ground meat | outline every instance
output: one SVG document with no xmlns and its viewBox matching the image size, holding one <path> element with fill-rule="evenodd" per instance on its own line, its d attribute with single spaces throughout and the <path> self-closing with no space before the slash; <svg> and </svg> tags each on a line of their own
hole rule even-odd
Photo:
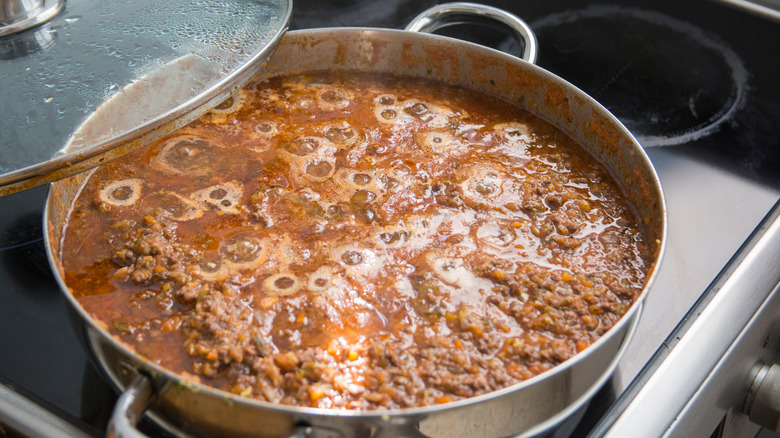
<svg viewBox="0 0 780 438">
<path fill-rule="evenodd" d="M 649 260 L 640 228 L 625 197 L 599 163 L 553 127 L 513 106 L 466 90 L 409 79 L 325 74 L 278 78 L 253 83 L 231 96 L 232 102 L 147 147 L 99 168 L 86 184 L 73 209 L 62 250 L 67 284 L 88 311 L 137 352 L 188 378 L 239 395 L 276 403 L 337 409 L 390 409 L 445 403 L 501 389 L 549 370 L 591 345 L 622 317 L 642 290 Z M 132 182 L 132 197 L 111 189 Z"/>
</svg>

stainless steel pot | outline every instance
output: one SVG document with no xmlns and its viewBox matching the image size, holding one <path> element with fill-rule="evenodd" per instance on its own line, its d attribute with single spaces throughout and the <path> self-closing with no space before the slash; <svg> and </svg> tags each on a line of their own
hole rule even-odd
<svg viewBox="0 0 780 438">
<path fill-rule="evenodd" d="M 115 409 L 109 434 L 135 436 L 134 424 L 149 404 L 146 414 L 170 430 L 216 436 L 439 437 L 493 437 L 519 434 L 532 435 L 548 430 L 585 404 L 611 375 L 640 317 L 642 305 L 660 262 L 666 236 L 666 211 L 659 180 L 643 149 L 623 125 L 601 105 L 566 81 L 524 60 L 474 44 L 421 32 L 362 28 L 330 28 L 288 32 L 262 72 L 264 76 L 316 70 L 356 70 L 432 78 L 474 89 L 518 104 L 564 130 L 606 166 L 628 194 L 644 227 L 654 261 L 643 292 L 628 312 L 608 333 L 580 354 L 553 369 L 519 384 L 484 395 L 437 406 L 379 411 L 343 411 L 278 405 L 234 395 L 186 380 L 135 353 L 101 328 L 101 324 L 85 312 L 65 285 L 59 256 L 62 236 L 70 206 L 90 174 L 81 174 L 51 185 L 44 218 L 49 257 L 59 283 L 83 326 L 84 335 L 93 354 L 112 382 L 124 392 Z M 406 29 L 431 30 L 465 17 L 483 16 L 506 23 L 525 39 L 525 58 L 535 59 L 536 42 L 529 28 L 516 17 L 494 8 L 468 4 L 446 4 L 424 12 Z"/>
</svg>

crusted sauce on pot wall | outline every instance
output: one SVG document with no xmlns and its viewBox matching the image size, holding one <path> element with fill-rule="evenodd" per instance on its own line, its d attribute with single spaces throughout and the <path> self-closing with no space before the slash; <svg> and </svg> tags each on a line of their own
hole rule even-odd
<svg viewBox="0 0 780 438">
<path fill-rule="evenodd" d="M 391 409 L 443 403 L 497 390 L 540 374 L 584 350 L 614 325 L 641 293 L 650 258 L 631 206 L 609 173 L 579 145 L 556 128 L 509 103 L 449 85 L 387 75 L 314 73 L 253 81 L 207 115 L 151 145 L 101 167 L 87 181 L 68 220 L 62 256 L 66 282 L 83 307 L 114 335 L 141 355 L 189 378 L 233 393 L 277 403 L 340 409 Z"/>
</svg>

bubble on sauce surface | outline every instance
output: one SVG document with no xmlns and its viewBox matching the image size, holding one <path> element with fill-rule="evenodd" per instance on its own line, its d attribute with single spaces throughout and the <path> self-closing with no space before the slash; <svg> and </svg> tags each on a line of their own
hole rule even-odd
<svg viewBox="0 0 780 438">
<path fill-rule="evenodd" d="M 482 242 L 486 243 L 493 246 L 502 247 L 508 246 L 510 244 L 518 237 L 513 227 L 501 223 L 489 222 L 479 226 L 476 233 L 477 238 Z"/>
<path fill-rule="evenodd" d="M 261 108 L 266 108 L 271 107 L 276 104 L 284 98 L 277 90 L 267 88 L 263 88 L 259 90 L 253 90 L 252 95 L 252 102 Z M 255 88 L 260 84 L 255 83 L 255 84 L 250 83 L 247 87 Z M 256 87 L 252 87 L 253 84 Z"/>
<path fill-rule="evenodd" d="M 412 250 L 421 250 L 438 241 L 440 236 L 439 229 L 445 221 L 446 216 L 442 214 L 433 214 L 428 216 L 422 215 L 407 215 L 398 225 L 408 231 L 409 235 L 404 244 L 405 248 Z"/>
<path fill-rule="evenodd" d="M 293 139 L 283 144 L 282 149 L 288 153 L 290 157 L 295 159 L 317 157 L 331 157 L 336 150 L 334 146 L 330 141 L 323 137 L 317 136 L 305 136 Z"/>
<path fill-rule="evenodd" d="M 141 191 L 144 180 L 138 179 L 126 179 L 124 180 L 114 181 L 105 186 L 99 193 L 99 199 L 104 202 L 112 205 L 122 207 L 131 206 L 136 203 L 141 196 Z"/>
<path fill-rule="evenodd" d="M 247 211 L 241 203 L 243 192 L 243 185 L 237 182 L 227 182 L 219 184 L 194 192 L 191 196 L 191 198 L 201 203 L 216 209 L 221 214 L 237 214 Z"/>
<path fill-rule="evenodd" d="M 263 289 L 267 295 L 279 297 L 289 296 L 295 294 L 301 287 L 301 282 L 294 274 L 287 272 L 281 272 L 270 276 L 263 281 Z"/>
<path fill-rule="evenodd" d="M 441 280 L 446 283 L 453 285 L 460 285 L 466 276 L 473 275 L 462 259 L 453 258 L 447 257 L 442 254 L 432 254 L 428 256 L 428 262 L 432 269 L 434 274 Z"/>
<path fill-rule="evenodd" d="M 374 171 L 369 169 L 365 170 L 359 170 L 347 167 L 341 167 L 335 172 L 334 179 L 343 193 L 352 193 L 358 190 L 368 190 L 376 192 L 378 189 Z"/>
<path fill-rule="evenodd" d="M 248 269 L 253 268 L 261 264 L 265 259 L 266 254 L 269 245 L 265 239 L 257 233 L 252 231 L 242 231 L 228 237 L 221 242 L 219 246 L 218 252 L 225 262 L 233 266 L 243 269 Z"/>
<path fill-rule="evenodd" d="M 376 187 L 379 192 L 398 192 L 409 189 L 417 184 L 421 182 L 419 173 L 402 162 L 395 162 L 391 166 L 380 169 L 375 176 L 375 183 Z"/>
<path fill-rule="evenodd" d="M 251 131 L 245 134 L 245 139 L 240 142 L 251 150 L 259 152 L 265 152 L 276 148 L 279 144 L 280 140 L 278 136 L 280 132 L 277 123 L 270 121 L 260 121 L 252 126 Z"/>
<path fill-rule="evenodd" d="M 461 290 L 457 294 L 453 294 L 450 305 L 454 308 L 458 308 L 458 303 L 464 303 L 478 301 L 482 301 L 481 294 L 485 291 L 491 291 L 495 284 L 490 280 L 478 277 L 471 266 L 465 261 L 466 253 L 460 249 L 455 251 L 446 251 L 429 253 L 426 257 L 428 264 L 431 268 L 435 276 L 447 285 L 457 287 Z"/>
<path fill-rule="evenodd" d="M 222 102 L 211 110 L 211 113 L 226 113 L 230 114 L 236 111 L 243 106 L 243 103 L 245 99 L 246 92 L 242 90 L 238 90 L 238 91 L 232 94 Z"/>
<path fill-rule="evenodd" d="M 322 109 L 331 110 L 343 109 L 350 105 L 352 98 L 352 93 L 342 88 L 328 85 L 322 87 L 317 93 L 317 102 Z"/>
<path fill-rule="evenodd" d="M 467 151 L 467 145 L 459 138 L 455 136 L 447 130 L 443 129 L 436 129 L 419 133 L 414 136 L 418 146 L 427 151 L 444 154 L 459 154 Z"/>
<path fill-rule="evenodd" d="M 358 130 L 351 125 L 348 121 L 342 121 L 335 123 L 329 123 L 321 129 L 321 135 L 339 148 L 346 148 L 351 146 L 358 142 L 362 137 Z"/>
<path fill-rule="evenodd" d="M 368 204 L 374 201 L 378 197 L 375 193 L 370 190 L 360 189 L 354 192 L 349 200 L 353 204 Z"/>
<path fill-rule="evenodd" d="M 227 123 L 235 118 L 235 114 L 242 108 L 247 98 L 248 92 L 245 90 L 237 90 L 227 98 L 204 115 L 203 119 L 211 121 L 212 123 L 221 124 Z"/>
<path fill-rule="evenodd" d="M 180 135 L 165 141 L 159 154 L 153 158 L 153 165 L 167 172 L 182 175 L 205 175 L 211 172 L 211 166 L 219 161 L 220 152 L 217 144 L 209 140 L 193 135 Z"/>
<path fill-rule="evenodd" d="M 406 120 L 412 120 L 423 123 L 425 126 L 435 128 L 444 128 L 451 125 L 451 119 L 457 114 L 448 108 L 428 102 L 415 99 L 410 99 L 399 103 L 400 110 L 403 111 Z"/>
<path fill-rule="evenodd" d="M 327 179 L 333 175 L 335 170 L 336 164 L 334 159 L 325 159 L 315 158 L 304 163 L 304 173 L 309 177 L 319 180 Z"/>
<path fill-rule="evenodd" d="M 375 240 L 381 247 L 390 248 L 403 248 L 412 237 L 412 232 L 404 227 L 397 226 L 395 227 L 386 227 L 377 231 L 375 234 Z"/>
<path fill-rule="evenodd" d="M 525 145 L 533 143 L 536 138 L 530 128 L 525 123 L 519 122 L 508 122 L 506 123 L 501 123 L 494 125 L 493 130 L 504 138 L 509 144 L 521 144 Z"/>
<path fill-rule="evenodd" d="M 409 99 L 401 101 L 394 94 L 384 94 L 374 98 L 372 108 L 376 120 L 385 124 L 397 124 L 403 127 L 409 123 L 418 123 L 431 128 L 443 128 L 448 127 L 452 124 L 451 119 L 455 117 L 456 113 L 449 108 L 429 102 L 417 99 Z"/>
<path fill-rule="evenodd" d="M 334 261 L 338 262 L 344 270 L 347 276 L 372 277 L 378 274 L 388 260 L 386 257 L 380 257 L 374 249 L 360 247 L 357 245 L 350 245 L 332 251 Z"/>
<path fill-rule="evenodd" d="M 206 253 L 201 255 L 194 265 L 194 275 L 195 275 L 204 280 L 211 281 L 224 281 L 229 275 L 229 269 L 223 262 L 220 256 L 215 253 Z"/>
<path fill-rule="evenodd" d="M 367 185 L 372 181 L 372 177 L 369 174 L 365 173 L 353 173 L 351 178 L 353 182 L 357 185 L 362 187 Z"/>
<path fill-rule="evenodd" d="M 375 107 L 385 108 L 389 107 L 393 107 L 397 102 L 397 97 L 393 94 L 382 94 L 374 98 L 373 102 Z"/>
<path fill-rule="evenodd" d="M 376 120 L 382 123 L 388 124 L 392 124 L 396 122 L 399 118 L 398 109 L 394 107 L 387 108 L 379 108 L 375 109 L 375 114 Z"/>
<path fill-rule="evenodd" d="M 389 124 L 393 124 L 399 117 L 400 108 L 398 105 L 398 100 L 396 96 L 392 94 L 384 94 L 374 98 L 372 108 L 376 120 L 382 123 Z"/>
<path fill-rule="evenodd" d="M 363 262 L 363 256 L 360 251 L 352 250 L 347 250 L 342 253 L 340 257 L 341 261 L 347 265 L 352 266 L 357 265 Z"/>
<path fill-rule="evenodd" d="M 142 202 L 146 210 L 155 209 L 161 209 L 168 218 L 178 221 L 186 221 L 196 219 L 200 217 L 204 214 L 204 210 L 195 202 L 177 193 L 168 191 L 161 191 L 150 194 L 143 198 Z"/>
<path fill-rule="evenodd" d="M 465 197 L 473 201 L 480 203 L 485 203 L 501 196 L 504 190 L 504 186 L 507 182 L 508 178 L 504 173 L 488 165 L 482 165 L 480 166 L 474 166 L 465 170 L 466 179 L 460 184 L 462 190 Z"/>
<path fill-rule="evenodd" d="M 260 121 L 254 125 L 253 129 L 254 133 L 262 137 L 270 138 L 278 134 L 279 132 L 276 122 L 266 121 Z"/>
<path fill-rule="evenodd" d="M 309 290 L 315 292 L 319 292 L 329 289 L 333 284 L 333 272 L 331 268 L 327 266 L 320 266 L 319 268 L 309 275 L 307 285 Z"/>
</svg>

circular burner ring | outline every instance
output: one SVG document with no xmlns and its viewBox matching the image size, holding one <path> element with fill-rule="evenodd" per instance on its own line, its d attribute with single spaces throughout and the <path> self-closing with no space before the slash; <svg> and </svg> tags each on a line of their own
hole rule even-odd
<svg viewBox="0 0 780 438">
<path fill-rule="evenodd" d="M 607 107 L 630 128 L 644 147 L 667 146 L 691 142 L 712 134 L 740 108 L 747 86 L 748 72 L 742 61 L 728 45 L 702 29 L 689 23 L 657 12 L 618 6 L 591 6 L 583 9 L 554 14 L 531 23 L 541 42 L 540 61 L 550 69 L 579 86 Z"/>
</svg>

